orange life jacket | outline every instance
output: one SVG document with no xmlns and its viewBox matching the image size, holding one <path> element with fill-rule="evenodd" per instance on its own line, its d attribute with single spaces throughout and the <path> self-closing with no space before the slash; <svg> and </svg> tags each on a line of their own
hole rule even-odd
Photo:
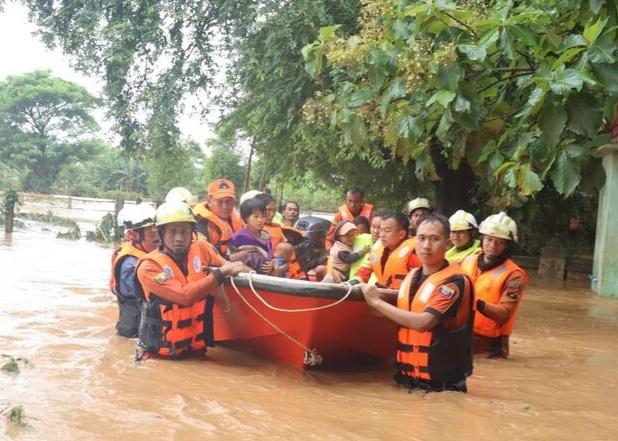
<svg viewBox="0 0 618 441">
<path fill-rule="evenodd" d="M 272 245 L 273 251 L 277 245 L 282 242 L 286 241 L 284 236 L 283 231 L 281 226 L 276 224 L 265 224 L 264 229 L 270 234 L 271 238 Z"/>
<path fill-rule="evenodd" d="M 227 243 L 231 238 L 233 234 L 244 227 L 244 223 L 236 209 L 232 210 L 231 220 L 231 224 L 220 218 L 206 206 L 206 203 L 198 203 L 193 209 L 197 219 L 198 224 L 197 228 L 202 237 L 214 245 L 221 254 L 225 254 L 228 248 Z"/>
<path fill-rule="evenodd" d="M 294 257 L 293 259 L 290 263 L 288 267 L 288 278 L 293 279 L 308 280 L 308 276 L 307 275 L 302 269 L 295 256 Z"/>
<path fill-rule="evenodd" d="M 111 272 L 109 284 L 110 284 L 110 289 L 114 294 L 118 296 L 118 283 L 121 264 L 124 259 L 129 256 L 137 258 L 138 260 L 144 257 L 148 253 L 138 248 L 130 241 L 126 241 L 116 248 L 111 258 Z"/>
<path fill-rule="evenodd" d="M 420 313 L 425 311 L 427 303 L 432 296 L 443 295 L 440 289 L 450 289 L 446 285 L 455 276 L 463 276 L 465 288 L 458 301 L 458 309 L 454 318 L 445 318 L 430 330 L 422 332 L 413 329 L 401 327 L 398 332 L 397 365 L 400 373 L 409 378 L 433 382 L 446 382 L 459 381 L 472 373 L 472 330 L 474 317 L 472 283 L 463 273 L 458 264 L 452 264 L 431 275 L 423 282 L 410 299 L 410 292 L 413 279 L 418 269 L 409 273 L 399 288 L 397 307 L 403 310 Z"/>
<path fill-rule="evenodd" d="M 339 221 L 346 220 L 352 222 L 354 221 L 355 217 L 348 208 L 346 204 L 339 207 L 339 214 L 341 219 L 336 219 Z M 372 217 L 374 208 L 372 204 L 364 203 L 361 208 L 360 212 L 357 216 L 362 216 L 366 218 L 370 221 Z"/>
<path fill-rule="evenodd" d="M 187 352 L 200 351 L 213 344 L 213 327 L 212 311 L 214 304 L 214 297 L 210 295 L 188 306 L 173 303 L 160 297 L 154 292 L 145 292 L 145 301 L 139 333 L 139 344 L 147 352 L 154 353 L 171 358 L 175 358 Z M 206 277 L 202 266 L 209 261 L 206 249 L 200 245 L 199 241 L 191 244 L 187 256 L 187 273 L 186 277 L 170 256 L 158 250 L 146 255 L 138 265 L 147 260 L 154 261 L 161 269 L 163 276 L 176 279 L 182 284 L 196 281 Z"/>
<path fill-rule="evenodd" d="M 372 270 L 376 277 L 379 284 L 388 288 L 394 289 L 398 289 L 406 276 L 410 271 L 411 267 L 409 265 L 410 260 L 414 261 L 412 267 L 416 267 L 420 266 L 420 260 L 415 256 L 411 256 L 415 251 L 415 239 L 411 238 L 404 241 L 389 255 L 384 267 L 382 269 L 382 258 L 384 251 L 384 246 L 380 246 L 376 251 L 371 254 L 370 258 L 372 261 Z"/>
<path fill-rule="evenodd" d="M 470 277 L 474 284 L 475 297 L 483 300 L 487 303 L 494 304 L 498 304 L 504 289 L 505 281 L 515 272 L 521 274 L 523 286 L 527 285 L 528 279 L 526 272 L 517 265 L 510 259 L 508 259 L 500 265 L 490 270 L 482 272 L 478 267 L 479 254 L 474 254 L 465 258 L 461 263 L 462 270 Z M 501 325 L 481 313 L 477 311 L 475 315 L 474 328 L 474 333 L 486 337 L 493 338 L 503 336 L 510 336 L 513 329 L 518 308 L 517 306 L 507 321 L 507 322 Z"/>
</svg>

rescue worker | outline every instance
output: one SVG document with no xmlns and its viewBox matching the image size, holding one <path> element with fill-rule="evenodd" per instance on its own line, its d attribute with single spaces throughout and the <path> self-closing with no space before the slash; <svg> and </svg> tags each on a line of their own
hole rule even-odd
<svg viewBox="0 0 618 441">
<path fill-rule="evenodd" d="M 463 210 L 458 210 L 449 218 L 450 232 L 450 240 L 453 245 L 446 253 L 446 259 L 450 262 L 459 262 L 469 255 L 480 252 L 480 241 L 475 238 L 475 233 L 478 228 L 477 221 L 473 215 Z"/>
<path fill-rule="evenodd" d="M 294 201 L 287 201 L 284 206 L 282 211 L 282 225 L 292 228 L 294 228 L 295 224 L 299 217 L 300 212 L 298 203 Z"/>
<path fill-rule="evenodd" d="M 208 189 L 207 202 L 199 202 L 193 209 L 197 219 L 197 224 L 196 231 L 201 234 L 203 238 L 210 242 L 222 255 L 226 255 L 228 250 L 227 243 L 235 232 L 243 228 L 244 224 L 235 206 L 236 201 L 235 188 L 234 184 L 230 181 L 225 179 L 216 179 L 209 184 Z"/>
<path fill-rule="evenodd" d="M 479 231 L 482 235 L 481 246 L 481 253 L 468 256 L 461 263 L 462 269 L 473 280 L 476 298 L 476 312 L 474 326 L 474 352 L 486 354 L 490 357 L 500 357 L 507 358 L 509 354 L 509 338 L 513 330 L 518 309 L 523 291 L 527 284 L 528 278 L 526 272 L 511 260 L 514 245 L 517 240 L 517 230 L 516 223 L 509 217 L 504 212 L 490 216 L 480 224 Z"/>
<path fill-rule="evenodd" d="M 140 319 L 140 306 L 143 295 L 135 274 L 138 260 L 157 248 L 158 239 L 157 232 L 155 226 L 155 209 L 146 203 L 141 203 L 135 206 L 128 206 L 119 212 L 118 223 L 124 223 L 126 240 L 114 251 L 111 261 L 111 267 L 110 288 L 117 299 L 119 314 L 116 326 L 117 334 L 124 337 L 132 338 L 137 337 Z"/>
<path fill-rule="evenodd" d="M 357 187 L 351 187 L 346 193 L 345 204 L 340 206 L 332 221 L 332 224 L 328 233 L 326 244 L 327 248 L 330 248 L 334 242 L 335 227 L 344 221 L 354 222 L 354 219 L 358 216 L 362 216 L 371 221 L 374 211 L 373 205 L 364 202 L 364 195 L 362 190 Z"/>
<path fill-rule="evenodd" d="M 424 198 L 416 198 L 408 202 L 408 216 L 410 223 L 410 236 L 413 237 L 416 235 L 416 230 L 418 225 L 422 219 L 428 215 L 433 211 L 430 203 L 428 199 Z"/>
<path fill-rule="evenodd" d="M 223 282 L 226 276 L 231 276 L 247 269 L 239 262 L 226 262 L 208 242 L 197 239 L 194 231 L 196 222 L 192 211 L 185 203 L 175 201 L 162 204 L 156 211 L 156 225 L 161 241 L 159 248 L 141 259 L 137 268 L 137 276 L 144 292 L 144 302 L 140 327 L 137 359 L 141 359 L 144 355 L 153 354 L 169 358 L 173 358 L 192 353 L 205 353 L 207 345 L 212 345 L 212 312 L 215 288 Z M 209 267 L 218 267 L 210 272 Z"/>
<path fill-rule="evenodd" d="M 397 352 L 397 373 L 394 378 L 401 386 L 432 391 L 442 391 L 446 390 L 467 392 L 466 377 L 472 373 L 472 359 L 473 295 L 472 282 L 462 271 L 459 264 L 449 264 L 444 257 L 448 245 L 449 227 L 447 219 L 440 214 L 431 214 L 421 221 L 418 227 L 416 251 L 422 263 L 421 267 L 409 272 L 399 290 L 396 307 L 385 301 L 375 286 L 365 285 L 361 287 L 367 304 L 378 313 L 399 325 Z"/>
<path fill-rule="evenodd" d="M 399 212 L 392 214 L 385 214 L 382 218 L 380 233 L 381 246 L 370 252 L 371 267 L 362 266 L 358 271 L 355 278 L 350 281 L 351 283 L 368 282 L 374 274 L 377 286 L 385 288 L 398 289 L 406 275 L 414 268 L 420 266 L 420 262 L 415 252 L 414 239 L 408 239 L 409 222 L 407 217 Z"/>
<path fill-rule="evenodd" d="M 165 202 L 170 202 L 177 201 L 182 202 L 186 204 L 190 207 L 193 207 L 197 202 L 197 197 L 189 190 L 183 187 L 173 187 L 167 194 L 165 198 Z"/>
</svg>

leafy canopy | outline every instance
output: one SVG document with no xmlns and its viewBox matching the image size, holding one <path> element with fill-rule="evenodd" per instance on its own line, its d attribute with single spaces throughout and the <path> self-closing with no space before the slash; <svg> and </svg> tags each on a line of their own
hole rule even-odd
<svg viewBox="0 0 618 441">
<path fill-rule="evenodd" d="M 598 161 L 591 159 L 592 149 L 609 141 L 609 134 L 603 132 L 614 119 L 618 86 L 618 35 L 615 0 L 598 1 L 578 0 L 531 0 L 527 2 L 470 0 L 457 2 L 445 0 L 364 0 L 359 33 L 345 37 L 337 24 L 321 28 L 317 40 L 303 48 L 307 71 L 315 80 L 320 89 L 304 104 L 305 121 L 336 129 L 344 143 L 361 155 L 387 147 L 392 156 L 406 163 L 413 162 L 418 180 L 437 180 L 436 158 L 446 159 L 450 168 L 457 169 L 465 160 L 488 188 L 493 188 L 496 205 L 519 205 L 539 191 L 549 179 L 561 195 L 567 196 L 583 184 L 599 184 L 600 168 Z"/>
</svg>

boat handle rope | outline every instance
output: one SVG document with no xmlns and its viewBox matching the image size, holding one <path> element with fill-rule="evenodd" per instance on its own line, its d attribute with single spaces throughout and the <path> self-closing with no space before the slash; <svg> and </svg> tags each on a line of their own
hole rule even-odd
<svg viewBox="0 0 618 441">
<path fill-rule="evenodd" d="M 235 283 L 233 277 L 230 277 L 230 282 L 234 290 L 241 300 L 257 315 L 274 329 L 294 343 L 304 349 L 304 355 L 303 364 L 311 366 L 319 366 L 323 360 L 322 356 L 318 353 L 316 348 L 313 349 L 309 348 L 301 342 L 284 331 L 258 311 L 240 292 Z"/>
<path fill-rule="evenodd" d="M 335 306 L 345 301 L 352 294 L 353 286 L 347 282 L 342 282 L 341 285 L 345 286 L 347 285 L 348 289 L 345 295 L 340 299 L 330 304 L 309 308 L 292 309 L 288 309 L 276 307 L 270 304 L 260 296 L 254 288 L 251 275 L 255 272 L 251 272 L 247 274 L 250 288 L 254 295 L 267 307 L 275 311 L 282 312 L 290 313 L 301 312 L 311 312 L 330 308 Z"/>
</svg>

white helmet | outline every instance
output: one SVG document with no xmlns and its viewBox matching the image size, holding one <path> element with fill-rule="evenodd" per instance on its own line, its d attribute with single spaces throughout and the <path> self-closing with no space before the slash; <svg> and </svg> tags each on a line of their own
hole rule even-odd
<svg viewBox="0 0 618 441">
<path fill-rule="evenodd" d="M 517 242 L 518 239 L 517 234 L 517 227 L 515 221 L 508 216 L 503 211 L 498 214 L 490 215 L 480 224 L 479 231 L 482 234 L 496 237 Z"/>
<path fill-rule="evenodd" d="M 458 210 L 449 218 L 450 230 L 453 231 L 461 231 L 468 230 L 473 228 L 477 229 L 479 228 L 477 222 L 475 218 L 472 214 L 467 212 L 463 210 Z"/>
<path fill-rule="evenodd" d="M 143 202 L 132 207 L 124 219 L 125 229 L 130 230 L 137 229 L 155 225 L 155 218 L 156 210 L 149 204 Z"/>
<path fill-rule="evenodd" d="M 165 225 L 170 223 L 185 222 L 196 223 L 193 212 L 187 204 L 179 201 L 172 201 L 170 202 L 165 202 L 158 207 L 156 211 L 156 225 L 159 226 Z"/>
<path fill-rule="evenodd" d="M 247 200 L 251 199 L 257 196 L 258 195 L 263 193 L 262 191 L 256 190 L 250 190 L 241 195 L 240 200 L 240 204 L 241 204 Z"/>
<path fill-rule="evenodd" d="M 417 209 L 424 208 L 431 211 L 432 209 L 429 200 L 425 198 L 416 198 L 408 202 L 408 215 L 410 215 L 413 211 Z"/>
<path fill-rule="evenodd" d="M 177 201 L 182 202 L 190 206 L 196 205 L 197 201 L 197 197 L 194 195 L 187 189 L 183 187 L 175 187 L 170 190 L 167 194 L 165 198 L 165 202 L 170 202 Z"/>
<path fill-rule="evenodd" d="M 123 228 L 127 228 L 127 222 L 131 215 L 131 211 L 136 207 L 133 205 L 124 205 L 119 211 L 117 215 L 117 225 L 123 227 Z"/>
</svg>

